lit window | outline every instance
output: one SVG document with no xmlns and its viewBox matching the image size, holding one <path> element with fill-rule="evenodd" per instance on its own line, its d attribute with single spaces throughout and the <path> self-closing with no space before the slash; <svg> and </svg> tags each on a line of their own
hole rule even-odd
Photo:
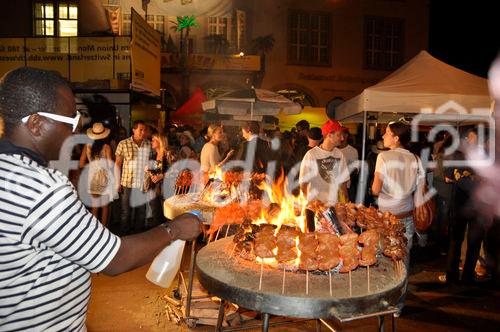
<svg viewBox="0 0 500 332">
<path fill-rule="evenodd" d="M 228 37 L 228 18 L 226 17 L 209 17 L 208 20 L 208 35 L 221 35 L 225 38 L 227 39 Z"/>
<path fill-rule="evenodd" d="M 58 19 L 59 36 L 78 36 L 78 8 L 76 4 L 66 3 L 59 3 L 59 21 Z"/>
<path fill-rule="evenodd" d="M 147 23 L 162 35 L 164 35 L 164 30 L 165 16 L 161 15 L 147 15 Z"/>
<path fill-rule="evenodd" d="M 46 2 L 36 2 L 35 5 L 34 15 L 35 21 L 34 28 L 35 26 L 35 36 L 54 36 L 54 4 Z"/>
<path fill-rule="evenodd" d="M 78 4 L 73 1 L 66 1 L 62 2 L 56 1 L 36 1 L 34 4 L 34 34 L 37 36 L 77 36 L 78 32 Z"/>
</svg>

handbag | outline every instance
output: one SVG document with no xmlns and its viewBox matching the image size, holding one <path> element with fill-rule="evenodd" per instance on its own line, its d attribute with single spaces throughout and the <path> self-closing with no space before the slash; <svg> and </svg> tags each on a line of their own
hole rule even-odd
<svg viewBox="0 0 500 332">
<path fill-rule="evenodd" d="M 103 194 L 106 190 L 108 186 L 109 183 L 108 172 L 104 167 L 98 167 L 92 175 L 90 183 L 90 191 L 93 193 L 98 193 Z"/>
<path fill-rule="evenodd" d="M 90 155 L 90 151 L 88 149 L 86 154 L 89 164 L 89 174 L 90 178 L 89 185 L 89 193 L 103 195 L 106 191 L 110 182 L 109 171 L 106 166 L 106 161 L 100 158 L 93 160 Z"/>
<path fill-rule="evenodd" d="M 151 178 L 151 173 L 148 171 L 147 170 L 144 174 L 143 189 L 144 192 L 148 192 L 152 187 L 153 186 L 153 182 Z"/>
<path fill-rule="evenodd" d="M 426 196 L 428 192 L 428 187 L 425 181 L 421 195 L 422 193 L 422 199 L 416 196 L 418 195 L 417 190 L 414 193 L 414 203 L 415 207 L 413 211 L 413 219 L 416 230 L 420 233 L 424 233 L 432 224 L 434 220 L 435 216 L 435 209 L 436 209 L 434 200 L 432 197 L 428 198 L 425 202 L 421 202 Z M 418 168 L 417 179 L 419 178 L 420 168 Z M 418 158 L 415 156 L 417 160 L 417 168 L 418 166 Z"/>
</svg>

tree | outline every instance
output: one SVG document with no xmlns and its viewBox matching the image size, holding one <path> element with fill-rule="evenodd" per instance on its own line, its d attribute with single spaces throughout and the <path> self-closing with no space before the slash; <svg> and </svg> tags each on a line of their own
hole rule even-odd
<svg viewBox="0 0 500 332">
<path fill-rule="evenodd" d="M 189 39 L 189 34 L 192 27 L 198 27 L 195 16 L 191 14 L 191 16 L 177 16 L 177 22 L 174 23 L 176 31 L 180 32 L 180 43 L 179 47 L 180 51 L 180 67 L 182 80 L 181 91 L 181 97 L 183 103 L 189 98 L 189 77 L 190 75 L 188 62 L 189 54 L 189 47 L 188 43 Z"/>
<path fill-rule="evenodd" d="M 252 41 L 252 45 L 251 49 L 254 54 L 260 55 L 261 64 L 260 69 L 258 73 L 254 74 L 254 87 L 260 87 L 262 83 L 265 74 L 266 60 L 266 53 L 268 53 L 274 48 L 275 39 L 273 35 L 269 34 L 270 35 L 261 36 L 256 38 Z"/>
</svg>

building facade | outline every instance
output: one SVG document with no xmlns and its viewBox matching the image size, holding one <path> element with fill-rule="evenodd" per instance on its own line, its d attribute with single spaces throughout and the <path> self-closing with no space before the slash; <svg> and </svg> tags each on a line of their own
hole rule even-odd
<svg viewBox="0 0 500 332">
<path fill-rule="evenodd" d="M 162 86 L 167 92 L 171 105 L 175 107 L 181 104 L 186 73 L 179 68 L 179 52 L 187 47 L 189 54 L 189 93 L 199 86 L 210 96 L 227 90 L 255 85 L 281 93 L 306 105 L 324 107 L 332 100 L 347 100 L 382 79 L 428 45 L 429 10 L 427 1 L 419 0 L 155 0 L 122 0 L 40 1 L 20 0 L 2 5 L 10 15 L 0 22 L 0 37 L 12 37 L 117 36 L 129 36 L 131 26 L 130 15 L 132 7 L 142 15 L 150 25 L 162 34 Z M 197 26 L 190 29 L 188 38 L 177 30 L 177 16 L 195 15 Z M 250 57 L 254 53 L 258 58 Z"/>
</svg>

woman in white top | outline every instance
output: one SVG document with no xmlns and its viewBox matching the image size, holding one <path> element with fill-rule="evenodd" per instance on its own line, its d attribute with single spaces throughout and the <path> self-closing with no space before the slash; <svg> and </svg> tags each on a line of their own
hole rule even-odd
<svg viewBox="0 0 500 332">
<path fill-rule="evenodd" d="M 103 123 L 95 122 L 92 127 L 87 129 L 86 133 L 88 137 L 94 140 L 93 144 L 86 144 L 83 148 L 79 163 L 81 169 L 87 164 L 89 164 L 88 171 L 88 192 L 91 198 L 91 213 L 105 226 L 107 225 L 108 215 L 108 205 L 114 196 L 112 183 L 113 179 L 113 155 L 109 140 L 110 129 L 104 127 Z"/>
<path fill-rule="evenodd" d="M 221 167 L 224 163 L 228 161 L 234 153 L 234 150 L 230 150 L 222 161 L 219 151 L 219 143 L 224 139 L 222 127 L 213 124 L 208 127 L 207 132 L 207 136 L 209 140 L 203 147 L 200 154 L 200 158 L 201 168 L 203 175 L 204 183 L 206 183 L 208 179 L 208 173 L 213 170 L 217 167 Z"/>
<path fill-rule="evenodd" d="M 378 196 L 378 202 L 379 210 L 384 212 L 388 211 L 397 216 L 401 223 L 405 225 L 405 236 L 408 240 L 406 248 L 407 252 L 405 259 L 406 270 L 408 274 L 409 262 L 409 255 L 412 244 L 412 240 L 415 230 L 412 213 L 414 206 L 413 194 L 417 189 L 417 185 L 420 191 L 425 182 L 425 174 L 420 159 L 414 154 L 406 149 L 406 147 L 410 141 L 410 127 L 402 122 L 398 121 L 389 123 L 383 136 L 384 146 L 390 150 L 379 153 L 377 157 L 373 184 L 371 189 L 374 196 Z M 399 310 L 395 315 L 399 316 L 403 306 L 404 296 L 403 296 L 397 306 Z"/>
</svg>

